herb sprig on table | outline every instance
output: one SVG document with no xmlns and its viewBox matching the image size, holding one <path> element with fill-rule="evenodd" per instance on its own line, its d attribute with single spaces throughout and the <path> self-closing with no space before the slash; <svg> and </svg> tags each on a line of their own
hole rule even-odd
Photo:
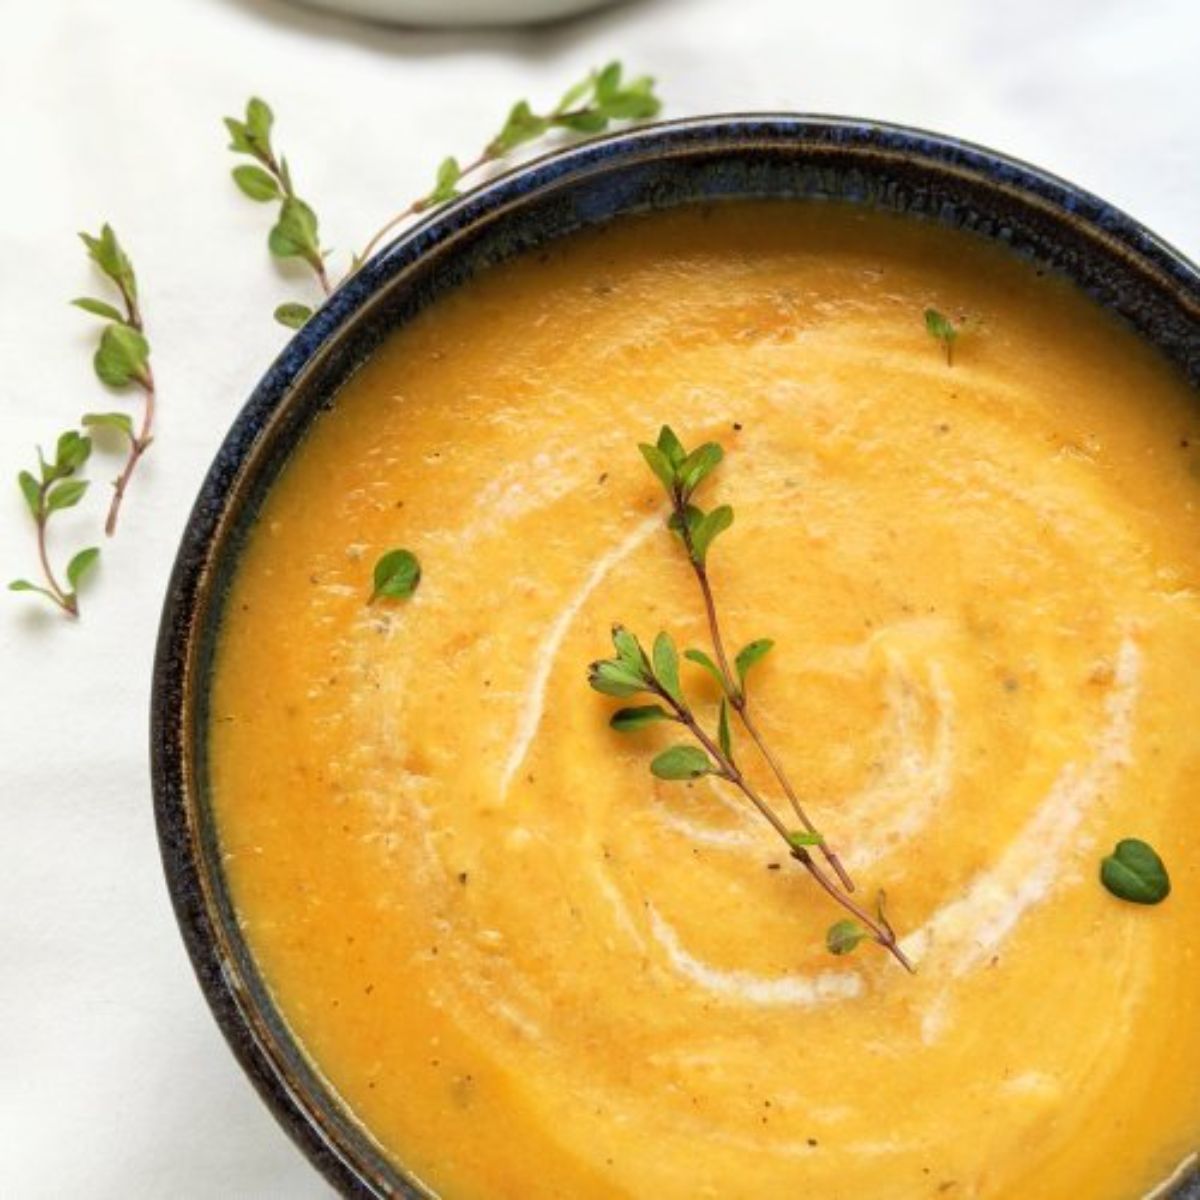
<svg viewBox="0 0 1200 1200">
<path fill-rule="evenodd" d="M 116 390 L 135 388 L 142 392 L 143 406 L 139 425 L 124 411 L 95 411 L 82 416 L 84 431 L 113 430 L 123 442 L 124 464 L 115 481 L 105 527 L 108 537 L 115 533 L 124 497 L 137 466 L 151 444 L 155 407 L 155 387 L 133 265 L 110 225 L 104 224 L 98 235 L 80 234 L 90 259 L 114 287 L 116 303 L 92 296 L 78 297 L 70 303 L 103 321 L 93 357 L 93 369 L 102 383 Z M 54 459 L 48 462 L 39 447 L 37 472 L 20 471 L 17 482 L 36 527 L 36 542 L 41 579 L 39 583 L 23 578 L 10 582 L 9 590 L 40 595 L 69 617 L 79 616 L 78 586 L 100 556 L 98 547 L 83 548 L 67 562 L 64 582 L 52 567 L 48 544 L 49 524 L 54 514 L 79 505 L 90 484 L 78 475 L 93 452 L 93 439 L 85 433 L 71 429 L 58 437 Z"/>
<path fill-rule="evenodd" d="M 138 464 L 152 443 L 157 389 L 150 363 L 150 346 L 146 336 L 133 265 L 110 225 L 104 224 L 99 235 L 79 234 L 92 261 L 117 290 L 120 307 L 94 297 L 80 297 L 71 303 L 103 321 L 92 363 L 98 379 L 113 390 L 138 389 L 142 394 L 141 422 L 137 427 L 129 414 L 119 411 L 89 412 L 81 418 L 85 428 L 115 430 L 125 447 L 125 464 L 115 480 L 104 531 L 111 537 L 115 533 L 124 497 Z"/>
<path fill-rule="evenodd" d="M 464 163 L 452 155 L 441 160 L 431 189 L 390 218 L 353 258 L 348 274 L 352 274 L 394 229 L 405 221 L 458 197 L 459 185 L 510 154 L 514 150 L 554 132 L 591 135 L 604 131 L 612 122 L 641 120 L 656 116 L 662 106 L 649 76 L 626 79 L 620 62 L 612 62 L 571 86 L 551 110 L 536 113 L 525 99 L 513 104 L 502 127 L 477 155 Z M 268 248 L 274 257 L 297 259 L 307 264 L 326 297 L 334 290 L 327 267 L 328 252 L 321 248 L 318 217 L 311 205 L 297 196 L 288 162 L 272 145 L 273 112 L 264 100 L 251 98 L 243 119 L 225 117 L 232 152 L 253 160 L 232 169 L 234 183 L 253 201 L 279 204 L 276 220 L 268 234 Z M 313 313 L 311 305 L 291 301 L 275 309 L 276 321 L 293 328 L 300 328 Z"/>
<path fill-rule="evenodd" d="M 722 447 L 709 441 L 688 453 L 670 427 L 663 428 L 655 445 L 642 444 L 639 450 L 665 490 L 671 509 L 667 524 L 686 554 L 701 593 L 712 652 L 689 647 L 682 656 L 709 672 L 720 690 L 714 728 L 698 716 L 681 683 L 679 651 L 668 632 L 657 633 L 649 653 L 637 637 L 619 623 L 613 628 L 614 657 L 592 663 L 587 673 L 590 685 L 601 693 L 623 699 L 647 696 L 651 702 L 617 710 L 609 723 L 619 732 L 634 732 L 658 721 L 679 724 L 693 740 L 666 748 L 651 761 L 650 770 L 658 779 L 684 781 L 710 776 L 734 786 L 787 845 L 789 854 L 829 896 L 851 915 L 830 927 L 825 944 L 833 954 L 849 953 L 862 939 L 871 938 L 910 971 L 914 970 L 886 916 L 882 891 L 873 916 L 853 898 L 854 884 L 835 852 L 808 816 L 782 764 L 761 733 L 751 709 L 747 681 L 750 670 L 772 650 L 774 643 L 765 637 L 749 642 L 729 661 L 708 570 L 708 556 L 716 538 L 731 527 L 735 515 L 730 505 L 720 505 L 706 512 L 693 502 L 697 489 L 723 459 Z M 786 800 L 795 823 L 786 819 L 749 778 L 734 745 L 733 725 L 736 720 L 764 760 Z"/>
<path fill-rule="evenodd" d="M 18 477 L 19 486 L 35 523 L 37 550 L 42 582 L 36 583 L 24 578 L 13 580 L 9 585 L 9 590 L 40 595 L 70 617 L 79 616 L 78 589 L 83 578 L 99 558 L 100 550 L 96 547 L 84 548 L 71 557 L 66 567 L 64 584 L 52 566 L 48 546 L 48 527 L 53 514 L 75 507 L 81 501 L 89 486 L 88 481 L 78 478 L 78 473 L 90 456 L 92 448 L 91 438 L 71 429 L 59 436 L 53 460 L 47 461 L 39 447 L 37 474 L 23 470 Z"/>
</svg>

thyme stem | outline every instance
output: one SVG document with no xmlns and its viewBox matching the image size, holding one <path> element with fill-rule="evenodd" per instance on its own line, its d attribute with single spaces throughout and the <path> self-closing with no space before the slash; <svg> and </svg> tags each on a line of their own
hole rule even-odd
<svg viewBox="0 0 1200 1200">
<path fill-rule="evenodd" d="M 153 427 L 156 411 L 156 386 L 152 369 L 148 360 L 135 380 L 142 389 L 144 396 L 142 419 L 139 431 L 130 437 L 130 449 L 122 469 L 113 485 L 113 492 L 104 527 L 107 537 L 115 536 L 122 503 L 129 484 L 140 461 L 153 442 Z M 128 325 L 140 333 L 144 333 L 142 316 L 135 296 L 122 283 L 120 291 L 126 306 Z"/>
<path fill-rule="evenodd" d="M 374 251 L 389 234 L 406 220 L 423 212 L 433 205 L 427 196 L 417 199 L 387 221 L 369 240 L 357 259 L 359 267 L 366 262 Z M 485 149 L 476 159 L 462 167 L 459 175 L 460 179 L 472 176 L 498 156 Z M 358 268 L 352 266 L 347 278 Z"/>
<path fill-rule="evenodd" d="M 36 521 L 38 554 L 43 576 L 49 588 L 50 597 L 64 613 L 72 617 L 78 617 L 78 603 L 74 596 L 64 592 L 50 564 L 46 540 L 46 530 L 47 522 L 45 508 L 45 497 L 50 485 L 44 481 L 40 486 L 40 494 L 42 511 Z"/>
<path fill-rule="evenodd" d="M 391 218 L 371 237 L 357 258 L 357 265 L 347 273 L 347 278 L 370 257 L 372 253 L 391 232 L 406 220 L 418 215 L 435 204 L 428 195 L 416 200 Z M 459 181 L 475 175 L 482 169 L 503 157 L 504 151 L 489 143 L 475 159 L 459 168 L 457 177 Z M 561 127 L 572 120 L 588 114 L 591 110 L 584 108 L 577 108 L 567 111 L 556 111 L 546 119 Z"/>
</svg>

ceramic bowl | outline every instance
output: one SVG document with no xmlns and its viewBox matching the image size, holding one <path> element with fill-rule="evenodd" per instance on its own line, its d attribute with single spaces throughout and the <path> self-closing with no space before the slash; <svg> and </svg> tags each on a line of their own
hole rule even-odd
<svg viewBox="0 0 1200 1200">
<path fill-rule="evenodd" d="M 344 285 L 286 348 L 251 395 L 216 457 L 184 533 L 165 603 L 153 686 L 152 761 L 156 814 L 168 887 L 201 986 L 233 1052 L 276 1116 L 317 1168 L 346 1196 L 422 1196 L 344 1109 L 301 1053 L 270 998 L 238 927 L 223 874 L 208 792 L 205 733 L 213 652 L 227 589 L 249 526 L 290 453 L 339 387 L 389 334 L 445 293 L 491 265 L 629 212 L 747 198 L 785 198 L 806 204 L 836 201 L 894 211 L 915 219 L 963 229 L 997 242 L 1045 270 L 1069 277 L 1156 346 L 1200 388 L 1200 272 L 1153 234 L 1098 198 L 1042 171 L 962 141 L 874 122 L 787 114 L 713 117 L 644 127 L 553 154 L 477 189 L 398 238 Z M 1200 1200 L 1200 1177 L 1188 1177 L 1170 1186 L 1173 1200 Z"/>
</svg>

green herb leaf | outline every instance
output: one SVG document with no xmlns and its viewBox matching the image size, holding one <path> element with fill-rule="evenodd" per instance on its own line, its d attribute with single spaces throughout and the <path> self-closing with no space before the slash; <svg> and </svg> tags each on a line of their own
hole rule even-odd
<svg viewBox="0 0 1200 1200">
<path fill-rule="evenodd" d="M 688 745 L 678 745 L 662 752 L 653 759 L 650 768 L 652 773 L 660 779 L 677 781 L 694 779 L 716 772 L 715 766 L 704 751 L 696 747 Z"/>
<path fill-rule="evenodd" d="M 682 690 L 680 685 L 678 652 L 670 635 L 664 631 L 657 635 L 652 650 L 652 663 L 655 676 L 661 686 L 671 698 L 681 705 L 684 703 Z"/>
<path fill-rule="evenodd" d="M 630 631 L 620 624 L 615 624 L 612 629 L 612 638 L 619 660 L 634 673 L 644 673 L 648 668 L 648 660 L 637 638 Z"/>
<path fill-rule="evenodd" d="M 318 233 L 318 223 L 315 213 L 305 202 L 294 196 L 288 196 L 281 206 L 279 217 L 269 234 L 268 243 L 271 253 L 279 258 L 300 257 L 315 266 L 321 261 Z"/>
<path fill-rule="evenodd" d="M 111 324 L 105 327 L 93 359 L 96 375 L 106 384 L 113 387 L 123 387 L 134 381 L 148 387 L 147 366 L 150 350 L 147 340 L 139 331 L 127 325 Z"/>
<path fill-rule="evenodd" d="M 665 424 L 661 427 L 657 442 L 657 447 L 667 458 L 674 469 L 682 466 L 686 457 L 686 453 L 680 441 L 672 429 Z"/>
<path fill-rule="evenodd" d="M 18 484 L 32 516 L 36 520 L 40 517 L 42 500 L 40 487 L 36 479 L 27 471 L 22 470 L 18 476 Z"/>
<path fill-rule="evenodd" d="M 667 527 L 682 538 L 683 524 L 686 519 L 689 537 L 694 541 L 697 529 L 705 516 L 704 512 L 695 505 L 687 504 L 684 509 L 684 514 L 682 520 L 679 511 L 673 512 L 667 523 Z"/>
<path fill-rule="evenodd" d="M 274 317 L 277 322 L 292 329 L 300 329 L 306 324 L 313 314 L 313 310 L 308 306 L 293 301 L 279 305 L 274 311 Z"/>
<path fill-rule="evenodd" d="M 71 430 L 61 434 L 57 441 L 55 465 L 57 474 L 62 475 L 71 474 L 85 463 L 90 455 L 92 447 L 91 440 L 75 431 Z"/>
<path fill-rule="evenodd" d="M 96 238 L 82 231 L 79 235 L 87 249 L 89 256 L 104 274 L 109 277 L 122 293 L 132 301 L 136 298 L 137 292 L 136 280 L 131 262 L 121 246 L 111 226 L 106 223 L 102 227 L 100 235 Z"/>
<path fill-rule="evenodd" d="M 698 523 L 692 533 L 693 556 L 696 562 L 701 565 L 705 563 L 708 551 L 713 541 L 732 525 L 734 517 L 732 508 L 727 505 L 721 505 L 704 516 Z"/>
<path fill-rule="evenodd" d="M 729 718 L 729 705 L 726 697 L 722 696 L 719 707 L 718 728 L 718 742 L 725 758 L 731 762 L 733 761 L 732 740 Z"/>
<path fill-rule="evenodd" d="M 394 599 L 406 599 L 414 593 L 420 581 L 421 571 L 419 561 L 413 553 L 406 549 L 396 549 L 384 554 L 377 562 L 373 574 L 373 588 L 369 603 L 380 597 Z"/>
<path fill-rule="evenodd" d="M 672 493 L 675 483 L 675 471 L 668 458 L 659 448 L 641 442 L 639 449 L 650 468 L 668 493 Z"/>
<path fill-rule="evenodd" d="M 435 186 L 426 198 L 426 204 L 430 206 L 444 203 L 458 196 L 457 185 L 461 177 L 461 171 L 457 159 L 453 157 L 448 157 L 443 160 L 438 169 Z"/>
<path fill-rule="evenodd" d="M 836 922 L 829 927 L 826 936 L 826 946 L 830 953 L 837 956 L 846 955 L 854 951 L 861 941 L 868 937 L 867 931 L 855 920 L 845 919 Z"/>
<path fill-rule="evenodd" d="M 683 652 L 685 658 L 699 665 L 709 673 L 723 694 L 725 690 L 725 682 L 717 665 L 707 653 L 697 649 L 688 649 Z"/>
<path fill-rule="evenodd" d="M 952 351 L 953 345 L 958 335 L 958 331 L 950 319 L 934 308 L 927 308 L 924 312 L 925 327 L 929 335 L 942 342 L 945 348 L 947 364 L 952 363 Z"/>
<path fill-rule="evenodd" d="M 541 136 L 549 126 L 548 119 L 534 114 L 526 101 L 522 100 L 514 104 L 502 129 L 489 145 L 488 152 L 493 157 L 506 153 L 517 146 Z"/>
<path fill-rule="evenodd" d="M 620 82 L 623 68 L 619 61 L 614 60 L 603 67 L 596 75 L 593 86 L 596 99 L 600 104 L 604 104 L 614 99 L 619 93 Z"/>
<path fill-rule="evenodd" d="M 273 113 L 268 104 L 260 98 L 253 97 L 247 102 L 245 127 L 252 142 L 263 147 L 268 147 L 270 142 L 270 135 L 274 120 Z"/>
<path fill-rule="evenodd" d="M 254 155 L 256 151 L 249 137 L 249 133 L 244 123 L 234 118 L 226 117 L 223 122 L 230 136 L 229 149 L 239 153 Z"/>
<path fill-rule="evenodd" d="M 74 306 L 99 317 L 120 323 L 125 323 L 125 317 L 116 307 L 101 300 L 89 297 L 79 297 L 69 302 Z"/>
<path fill-rule="evenodd" d="M 232 169 L 232 178 L 244 195 L 257 202 L 267 202 L 282 199 L 283 194 L 277 180 L 261 167 L 249 164 L 245 164 Z"/>
<path fill-rule="evenodd" d="M 616 711 L 610 719 L 610 726 L 620 732 L 634 732 L 659 721 L 672 721 L 676 719 L 658 704 L 624 708 Z"/>
<path fill-rule="evenodd" d="M 626 89 L 603 104 L 603 112 L 609 118 L 615 120 L 639 120 L 651 118 L 657 115 L 661 109 L 661 101 L 652 94 L 653 80 L 649 77 L 642 77 L 630 84 Z"/>
<path fill-rule="evenodd" d="M 14 592 L 32 592 L 45 596 L 54 603 L 59 604 L 58 600 L 51 591 L 44 587 L 39 586 L 25 579 L 15 579 L 8 584 L 8 590 Z"/>
<path fill-rule="evenodd" d="M 588 682 L 593 689 L 604 694 L 622 698 L 629 697 L 648 690 L 645 680 L 622 662 L 610 660 L 602 660 L 589 665 L 588 672 Z"/>
<path fill-rule="evenodd" d="M 1124 839 L 1118 842 L 1112 854 L 1102 860 L 1100 872 L 1101 881 L 1107 890 L 1120 899 L 1143 905 L 1155 905 L 1166 899 L 1171 889 L 1168 873 L 1162 860 L 1153 848 L 1145 842 L 1137 839 Z"/>
<path fill-rule="evenodd" d="M 556 115 L 561 114 L 573 108 L 590 93 L 594 91 L 597 73 L 593 71 L 582 80 L 573 85 L 564 93 L 555 110 Z"/>
<path fill-rule="evenodd" d="M 761 638 L 750 642 L 739 651 L 735 660 L 735 667 L 737 672 L 739 684 L 744 689 L 746 676 L 751 668 L 765 657 L 771 650 L 775 644 L 773 640 L 768 638 Z"/>
<path fill-rule="evenodd" d="M 104 412 L 102 413 L 87 413 L 82 418 L 82 424 L 88 428 L 107 428 L 116 430 L 132 442 L 136 439 L 132 419 L 128 414 L 120 412 Z"/>
<path fill-rule="evenodd" d="M 72 589 L 78 589 L 79 583 L 99 558 L 100 554 L 99 548 L 91 547 L 82 550 L 75 554 L 69 562 L 66 570 L 67 578 Z"/>
<path fill-rule="evenodd" d="M 89 486 L 87 480 L 65 480 L 54 485 L 46 494 L 46 509 L 48 513 L 72 507 L 78 504 Z"/>
<path fill-rule="evenodd" d="M 719 444 L 709 442 L 702 445 L 688 455 L 679 467 L 678 474 L 685 497 L 690 495 L 722 460 L 724 451 Z"/>
<path fill-rule="evenodd" d="M 580 112 L 556 115 L 552 118 L 554 124 L 578 133 L 590 134 L 600 132 L 607 128 L 610 118 L 602 112 L 593 110 L 588 110 Z"/>
<path fill-rule="evenodd" d="M 804 830 L 789 831 L 787 838 L 788 843 L 794 849 L 806 849 L 811 847 L 824 845 L 824 839 L 820 834 Z"/>
</svg>

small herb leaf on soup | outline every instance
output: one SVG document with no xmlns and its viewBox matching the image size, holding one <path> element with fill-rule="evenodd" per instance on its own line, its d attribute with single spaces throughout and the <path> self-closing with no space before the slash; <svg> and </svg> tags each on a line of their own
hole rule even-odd
<svg viewBox="0 0 1200 1200">
<path fill-rule="evenodd" d="M 684 657 L 702 667 L 715 681 L 722 694 L 727 690 L 725 680 L 718 666 L 706 652 L 693 648 L 684 651 Z"/>
<path fill-rule="evenodd" d="M 693 558 L 697 564 L 703 566 L 706 562 L 709 549 L 716 538 L 734 523 L 734 510 L 728 505 L 720 505 L 702 517 L 690 531 Z"/>
<path fill-rule="evenodd" d="M 959 332 L 951 320 L 935 308 L 925 308 L 924 315 L 925 326 L 928 334 L 943 344 L 946 357 L 947 365 L 952 365 L 953 347 Z"/>
<path fill-rule="evenodd" d="M 722 696 L 719 704 L 718 717 L 718 743 L 726 759 L 731 762 L 733 761 L 732 736 L 729 719 L 729 705 L 727 697 Z"/>
<path fill-rule="evenodd" d="M 663 486 L 669 493 L 675 484 L 675 473 L 674 468 L 666 454 L 656 446 L 643 443 L 638 446 L 644 459 Z"/>
<path fill-rule="evenodd" d="M 633 732 L 655 723 L 663 721 L 672 721 L 676 719 L 659 705 L 654 704 L 618 709 L 610 719 L 610 727 L 620 732 Z"/>
<path fill-rule="evenodd" d="M 836 922 L 829 927 L 826 936 L 826 945 L 829 952 L 836 956 L 843 956 L 852 953 L 863 940 L 870 935 L 856 920 L 844 919 Z"/>
<path fill-rule="evenodd" d="M 771 650 L 775 643 L 771 638 L 760 638 L 749 643 L 738 652 L 735 662 L 739 685 L 744 689 L 746 677 L 751 668 L 765 657 Z"/>
<path fill-rule="evenodd" d="M 1150 845 L 1138 839 L 1130 838 L 1118 841 L 1112 853 L 1101 860 L 1100 879 L 1106 889 L 1117 898 L 1136 904 L 1155 905 L 1166 899 L 1171 889 L 1169 877 L 1162 859 Z"/>
<path fill-rule="evenodd" d="M 373 587 L 370 603 L 381 597 L 392 599 L 408 599 L 415 591 L 421 579 L 421 567 L 415 555 L 407 549 L 395 549 L 384 554 L 376 563 L 373 574 Z"/>
<path fill-rule="evenodd" d="M 687 745 L 677 745 L 662 752 L 651 761 L 650 770 L 658 778 L 670 781 L 692 780 L 716 772 L 716 767 L 706 753 L 698 747 Z"/>
<path fill-rule="evenodd" d="M 626 698 L 649 690 L 646 679 L 637 669 L 620 660 L 602 660 L 592 663 L 589 668 L 588 682 L 593 689 L 604 694 L 620 698 Z"/>
<path fill-rule="evenodd" d="M 787 840 L 792 849 L 801 850 L 816 846 L 824 845 L 824 839 L 819 833 L 805 830 L 794 830 L 788 833 Z"/>
<path fill-rule="evenodd" d="M 679 665 L 678 654 L 674 643 L 669 634 L 664 631 L 658 634 L 653 645 L 652 658 L 654 673 L 659 683 L 670 698 L 681 703 L 683 698 L 678 669 Z"/>
</svg>

